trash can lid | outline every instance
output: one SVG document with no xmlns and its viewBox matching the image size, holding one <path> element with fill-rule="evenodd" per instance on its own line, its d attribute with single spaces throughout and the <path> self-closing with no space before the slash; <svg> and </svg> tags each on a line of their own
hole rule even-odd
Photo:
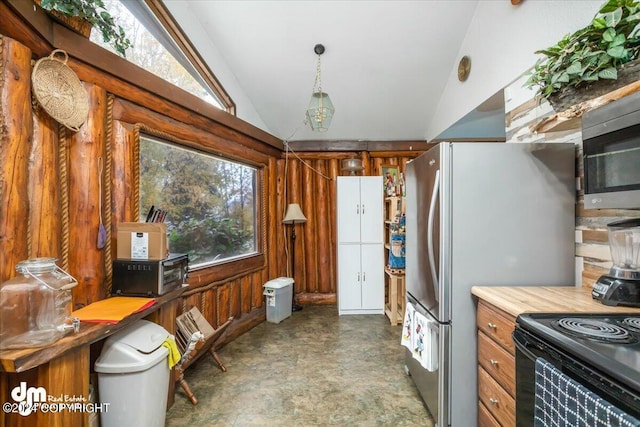
<svg viewBox="0 0 640 427">
<path fill-rule="evenodd" d="M 275 288 L 281 288 L 289 285 L 294 283 L 294 279 L 293 278 L 285 277 L 278 277 L 280 278 L 273 279 L 267 282 L 262 286 L 264 287 Z"/>
<path fill-rule="evenodd" d="M 159 325 L 145 320 L 140 320 L 130 326 L 116 333 L 106 340 L 102 351 L 95 364 L 95 371 L 101 373 L 115 373 L 136 372 L 148 369 L 167 357 L 169 351 L 161 345 L 169 336 L 169 332 Z"/>
</svg>

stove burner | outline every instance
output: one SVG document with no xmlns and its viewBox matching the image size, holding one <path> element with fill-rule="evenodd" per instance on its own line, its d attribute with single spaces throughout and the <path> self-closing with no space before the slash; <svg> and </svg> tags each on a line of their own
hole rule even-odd
<svg viewBox="0 0 640 427">
<path fill-rule="evenodd" d="M 562 331 L 578 337 L 583 338 L 612 343 L 632 343 L 637 341 L 627 330 L 622 327 L 615 324 L 597 320 L 584 318 L 562 318 L 553 322 L 553 326 Z"/>
<path fill-rule="evenodd" d="M 633 332 L 638 333 L 640 333 L 640 318 L 636 317 L 630 317 L 625 319 L 620 322 L 620 323 L 623 327 L 627 328 Z"/>
</svg>

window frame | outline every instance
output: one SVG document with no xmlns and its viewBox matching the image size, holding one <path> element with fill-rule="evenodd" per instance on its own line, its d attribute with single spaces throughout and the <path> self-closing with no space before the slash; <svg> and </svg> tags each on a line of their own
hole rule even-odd
<svg viewBox="0 0 640 427">
<path fill-rule="evenodd" d="M 144 0 L 144 2 L 149 9 L 155 16 L 189 61 L 196 70 L 213 91 L 223 105 L 225 111 L 235 116 L 236 114 L 236 105 L 232 99 L 207 65 L 174 18 L 162 1 L 152 0 Z"/>
<path fill-rule="evenodd" d="M 255 229 L 256 249 L 253 253 L 226 259 L 222 261 L 202 264 L 195 268 L 190 268 L 190 273 L 196 273 L 195 284 L 193 280 L 195 275 L 190 274 L 190 285 L 206 284 L 220 280 L 228 281 L 230 277 L 241 277 L 251 272 L 263 269 L 268 263 L 264 252 L 266 245 L 266 212 L 265 207 L 266 199 L 264 177 L 264 165 L 258 164 L 242 159 L 236 159 L 222 153 L 209 149 L 195 141 L 188 141 L 177 137 L 169 133 L 153 128 L 142 123 L 138 123 L 134 126 L 133 154 L 132 161 L 134 165 L 133 181 L 132 185 L 136 190 L 136 197 L 131 201 L 134 205 L 134 218 L 140 218 L 140 198 L 137 194 L 140 187 L 140 147 L 141 135 L 175 144 L 183 148 L 195 150 L 223 159 L 239 163 L 255 168 Z"/>
</svg>

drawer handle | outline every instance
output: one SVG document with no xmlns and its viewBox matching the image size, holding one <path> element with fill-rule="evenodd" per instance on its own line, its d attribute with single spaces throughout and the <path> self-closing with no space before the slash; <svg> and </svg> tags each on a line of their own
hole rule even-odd
<svg viewBox="0 0 640 427">
<path fill-rule="evenodd" d="M 493 330 L 497 329 L 497 325 L 494 324 L 490 322 L 489 321 L 487 325 L 489 329 L 493 329 Z"/>
<path fill-rule="evenodd" d="M 490 364 L 493 366 L 498 366 L 499 364 L 500 363 L 496 360 L 492 359 L 490 359 Z"/>
<path fill-rule="evenodd" d="M 499 401 L 498 399 L 490 398 L 489 400 L 492 405 L 496 405 L 500 402 Z"/>
</svg>

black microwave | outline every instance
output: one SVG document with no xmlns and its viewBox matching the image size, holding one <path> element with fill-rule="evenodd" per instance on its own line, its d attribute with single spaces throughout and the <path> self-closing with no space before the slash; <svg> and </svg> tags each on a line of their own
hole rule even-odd
<svg viewBox="0 0 640 427">
<path fill-rule="evenodd" d="M 188 254 L 171 253 L 165 260 L 147 260 L 117 259 L 113 261 L 113 277 L 111 293 L 115 295 L 156 297 L 167 293 L 179 287 L 186 282 L 188 275 Z"/>
<path fill-rule="evenodd" d="M 631 208 L 640 208 L 640 91 L 585 113 L 582 118 L 583 159 L 584 175 L 584 205 L 585 209 L 608 208 L 620 209 Z"/>
</svg>

